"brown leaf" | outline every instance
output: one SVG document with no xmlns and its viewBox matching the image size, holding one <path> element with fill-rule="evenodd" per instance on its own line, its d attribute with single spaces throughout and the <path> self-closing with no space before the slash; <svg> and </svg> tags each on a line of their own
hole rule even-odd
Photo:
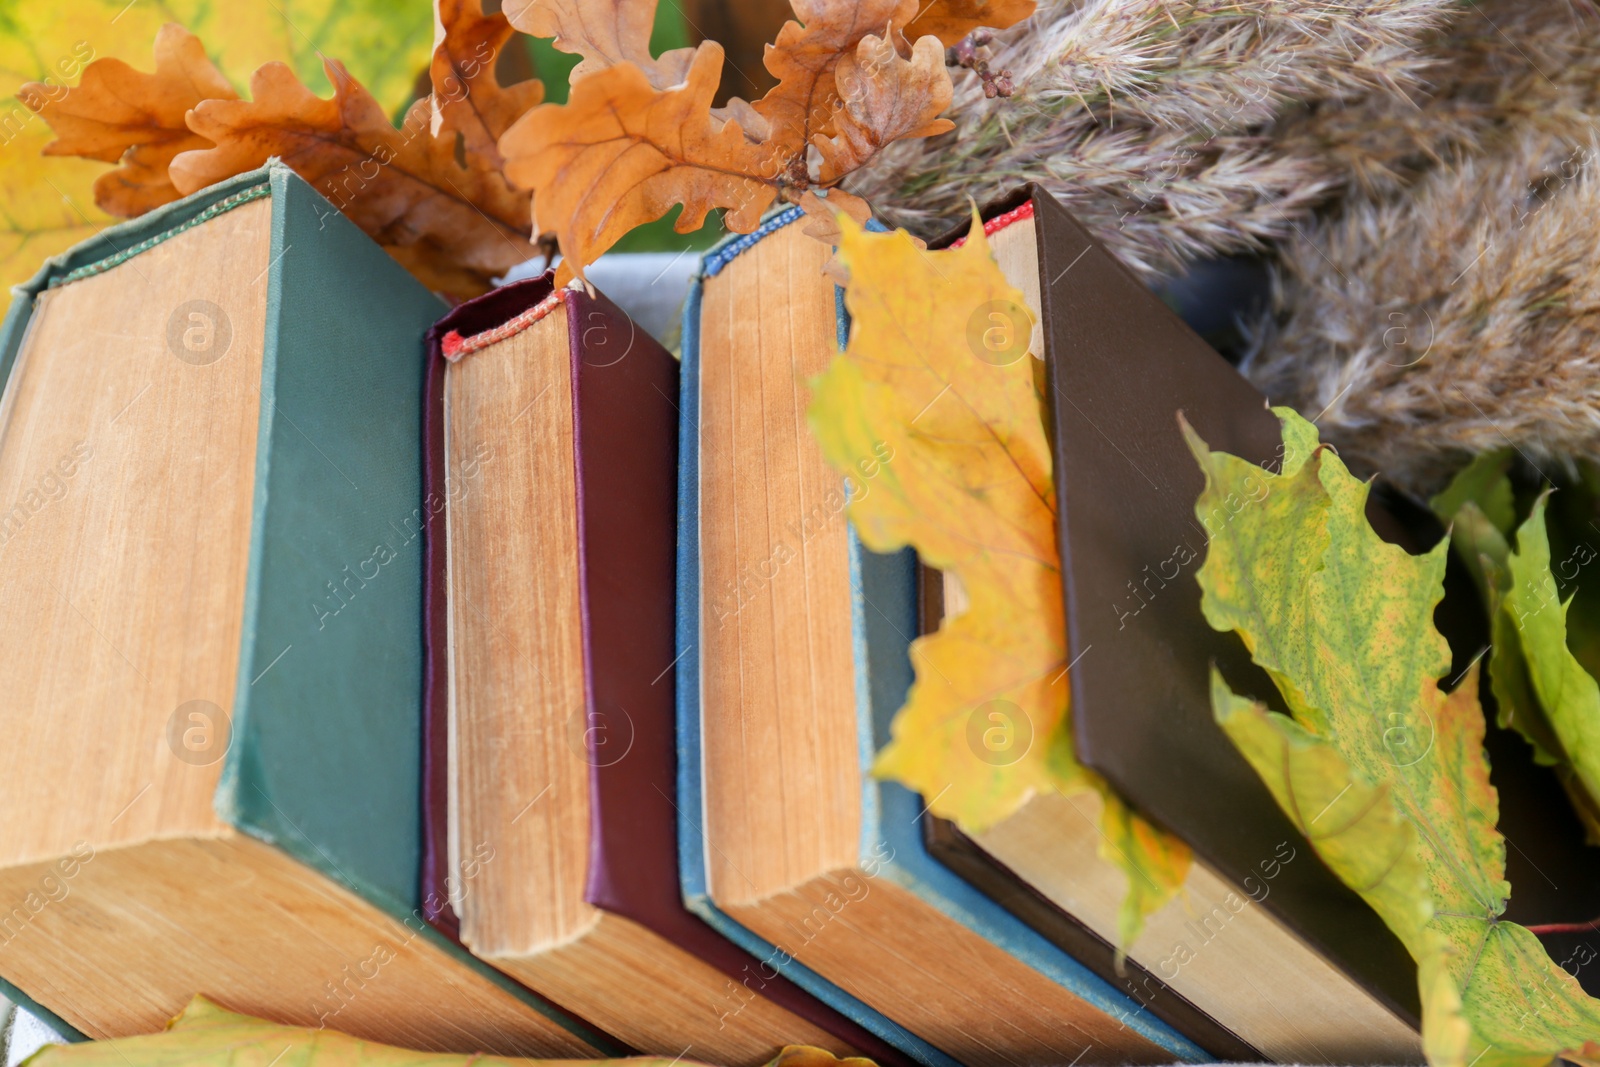
<svg viewBox="0 0 1600 1067">
<path fill-rule="evenodd" d="M 630 62 L 600 69 L 575 82 L 567 105 L 541 105 L 520 119 L 499 143 L 511 180 L 536 192 L 537 232 L 555 231 L 565 257 L 557 281 L 583 276 L 583 268 L 630 229 L 664 215 L 676 204 L 684 206 L 675 228 L 684 233 L 697 229 L 712 208 L 726 208 L 725 225 L 738 233 L 753 230 L 778 191 L 758 177 L 765 149 L 748 141 L 737 122 L 720 120 L 711 114 L 711 103 L 719 81 L 723 54 L 720 46 L 710 41 L 698 46 L 683 85 L 663 90 L 653 86 L 644 73 Z"/>
<path fill-rule="evenodd" d="M 936 35 L 945 46 L 954 45 L 977 28 L 1005 29 L 1031 16 L 1036 8 L 1036 0 L 931 0 L 903 30 L 907 37 L 914 40 L 926 35 Z"/>
<path fill-rule="evenodd" d="M 788 155 L 790 167 L 797 161 L 803 167 L 805 146 L 817 136 L 832 135 L 838 100 L 834 71 L 843 57 L 850 54 L 865 35 L 884 32 L 891 23 L 899 27 L 911 19 L 917 10 L 917 0 L 792 0 L 794 10 L 803 22 L 787 21 L 764 58 L 764 64 L 779 83 L 753 106 L 770 124 L 773 149 Z"/>
<path fill-rule="evenodd" d="M 623 8 L 624 0 L 529 0 L 506 8 L 514 23 L 531 32 L 564 36 L 592 68 L 575 80 L 569 104 L 536 108 L 500 142 L 513 181 L 536 192 L 537 231 L 555 231 L 567 258 L 562 275 L 581 277 L 584 266 L 629 230 L 682 204 L 679 232 L 697 228 L 710 208 L 726 207 L 728 229 L 747 233 L 758 223 L 760 211 L 776 199 L 820 204 L 802 193 L 833 185 L 895 138 L 928 136 L 951 127 L 935 117 L 949 105 L 952 93 L 940 42 L 930 35 L 914 50 L 897 28 L 916 16 L 918 0 L 792 0 L 798 20 L 786 22 L 763 62 L 779 83 L 754 105 L 736 98 L 720 109 L 710 107 L 724 53 L 712 42 L 699 47 L 681 85 L 667 86 L 649 74 L 645 15 L 654 4 Z M 825 235 L 834 233 L 830 209 L 810 228 Z M 815 175 L 813 149 L 821 158 L 820 181 Z"/>
<path fill-rule="evenodd" d="M 464 167 L 456 162 L 454 129 L 436 138 L 430 131 L 433 105 L 425 99 L 414 104 L 400 130 L 393 127 L 375 99 L 336 61 L 325 64 L 336 95 L 329 101 L 316 96 L 282 63 L 266 64 L 251 78 L 251 101 L 207 100 L 196 106 L 188 117 L 192 130 L 215 143 L 214 149 L 181 153 L 170 166 L 173 183 L 185 194 L 260 165 L 270 156 L 280 157 L 430 287 L 457 297 L 485 292 L 493 277 L 537 252 L 528 240 L 529 210 L 527 198 L 511 189 L 499 172 L 479 166 Z"/>
<path fill-rule="evenodd" d="M 95 184 L 96 202 L 111 213 L 134 215 L 280 156 L 428 284 L 458 297 L 486 290 L 491 278 L 536 252 L 525 236 L 530 215 L 525 197 L 513 190 L 501 174 L 496 142 L 516 117 L 543 97 L 537 81 L 501 88 L 494 75 L 495 62 L 513 31 L 503 15 L 484 16 L 480 0 L 439 0 L 436 8 L 437 40 L 430 72 L 435 91 L 430 100 L 415 104 L 397 131 L 371 95 L 337 63 L 325 64 L 336 90 L 333 101 L 314 97 L 282 63 L 262 67 L 251 82 L 258 99 L 243 102 L 207 58 L 200 40 L 174 24 L 164 27 L 156 41 L 156 73 L 146 76 L 111 58 L 89 65 L 80 86 L 67 92 L 34 85 L 29 97 L 60 135 L 48 151 L 121 163 Z"/>
<path fill-rule="evenodd" d="M 673 49 L 654 59 L 648 50 L 656 12 L 655 0 L 505 0 L 502 10 L 515 28 L 536 37 L 551 38 L 556 49 L 585 57 L 570 73 L 572 83 L 591 73 L 625 62 L 633 64 L 643 71 L 654 89 L 666 89 L 684 82 L 695 52 L 693 48 Z"/>
<path fill-rule="evenodd" d="M 799 205 L 808 216 L 807 226 L 803 231 L 805 235 L 831 245 L 837 245 L 842 233 L 837 216 L 842 213 L 852 219 L 859 225 L 864 226 L 871 217 L 871 208 L 864 199 L 837 188 L 826 190 L 826 198 L 813 191 L 806 191 L 799 200 Z"/>
<path fill-rule="evenodd" d="M 842 56 L 835 74 L 843 108 L 834 123 L 839 133 L 831 138 L 815 135 L 813 142 L 823 157 L 819 181 L 828 185 L 864 164 L 889 142 L 931 136 L 955 128 L 951 121 L 937 117 L 951 102 L 953 86 L 944 62 L 944 48 L 935 36 L 925 36 L 915 43 L 910 60 L 902 58 L 890 40 L 868 35 L 860 41 L 854 53 Z"/>
<path fill-rule="evenodd" d="M 235 99 L 237 94 L 207 56 L 203 42 L 177 24 L 168 23 L 159 30 L 154 47 L 155 73 L 142 73 L 117 58 L 103 58 L 88 64 L 78 87 L 63 91 L 60 87 L 28 82 L 18 93 L 23 102 L 46 119 L 58 138 L 43 149 L 46 155 L 82 157 L 120 164 L 97 180 L 94 187 L 96 204 L 111 214 L 131 218 L 181 196 L 168 178 L 167 165 L 179 152 L 208 147 L 211 143 L 185 126 L 185 113 L 202 100 L 210 98 Z"/>
<path fill-rule="evenodd" d="M 543 99 L 543 84 L 531 79 L 506 88 L 499 85 L 494 69 L 501 50 L 515 32 L 504 14 L 484 15 L 481 0 L 435 0 L 436 43 L 430 70 L 433 88 L 434 132 L 449 129 L 460 133 L 468 166 L 499 169 L 503 163 L 495 144 L 515 120 Z"/>
<path fill-rule="evenodd" d="M 723 107 L 711 109 L 713 117 L 722 121 L 733 121 L 739 124 L 747 140 L 753 143 L 762 143 L 768 140 L 771 134 L 771 124 L 747 101 L 738 97 L 731 97 Z"/>
<path fill-rule="evenodd" d="M 826 198 L 809 189 L 800 199 L 799 205 L 808 215 L 807 225 L 802 232 L 807 236 L 837 248 L 842 238 L 842 231 L 839 216 L 844 214 L 863 227 L 871 216 L 871 208 L 864 199 L 836 188 L 826 191 Z M 836 252 L 823 266 L 822 273 L 840 287 L 848 287 L 850 275 Z"/>
</svg>

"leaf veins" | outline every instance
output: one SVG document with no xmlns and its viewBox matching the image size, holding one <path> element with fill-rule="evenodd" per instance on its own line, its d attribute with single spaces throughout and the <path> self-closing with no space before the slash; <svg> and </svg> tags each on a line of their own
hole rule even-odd
<svg viewBox="0 0 1600 1067">
<path fill-rule="evenodd" d="M 182 196 L 168 177 L 168 164 L 181 152 L 209 147 L 211 143 L 185 125 L 185 113 L 204 99 L 236 99 L 236 92 L 208 57 L 201 39 L 172 22 L 159 29 L 154 46 L 155 72 L 146 74 L 113 57 L 89 63 L 78 86 L 64 92 L 39 83 L 27 83 L 18 94 L 25 104 L 45 118 L 58 138 L 44 149 L 45 155 L 81 157 L 119 164 L 99 177 L 94 184 L 95 203 L 110 214 L 131 218 Z"/>
<path fill-rule="evenodd" d="M 1448 695 L 1438 684 L 1451 665 L 1450 649 L 1432 619 L 1442 596 L 1447 541 L 1418 557 L 1380 539 L 1364 518 L 1369 485 L 1351 475 L 1337 455 L 1317 444 L 1316 429 L 1288 409 L 1277 409 L 1288 450 L 1281 474 L 1273 474 L 1233 456 L 1214 452 L 1184 427 L 1207 481 L 1196 512 L 1203 517 L 1243 485 L 1257 486 L 1250 505 L 1213 532 L 1199 576 L 1204 614 L 1214 629 L 1240 632 L 1256 663 L 1272 677 L 1293 718 L 1271 712 L 1213 679 L 1215 717 L 1331 870 L 1366 900 L 1418 961 L 1425 1050 L 1434 1067 L 1537 1067 L 1562 1056 L 1583 1060 L 1600 1031 L 1600 1007 L 1527 929 L 1502 919 L 1511 888 L 1505 877 L 1505 839 L 1497 829 L 1498 800 L 1483 747 L 1485 725 L 1474 670 Z"/>
<path fill-rule="evenodd" d="M 661 217 L 677 203 L 684 206 L 675 228 L 684 233 L 698 228 L 710 210 L 723 207 L 728 228 L 744 233 L 753 229 L 778 190 L 760 179 L 763 150 L 749 141 L 736 121 L 721 121 L 711 114 L 711 101 L 720 79 L 722 47 L 708 41 L 698 46 L 683 84 L 665 90 L 656 88 L 638 67 L 626 63 L 601 70 L 575 81 L 566 105 L 543 105 L 526 114 L 500 142 L 511 180 L 536 190 L 537 230 L 555 232 L 565 256 L 558 281 L 582 276 L 582 267 L 639 223 Z"/>
<path fill-rule="evenodd" d="M 975 357 L 966 332 L 973 315 L 984 306 L 1026 306 L 994 261 L 980 224 L 961 248 L 927 253 L 905 233 L 872 234 L 840 215 L 839 257 L 851 275 L 845 298 L 853 320 L 849 347 L 814 384 L 808 420 L 826 459 L 852 482 L 848 515 L 863 544 L 880 553 L 912 545 L 924 563 L 958 579 L 968 604 L 910 647 L 916 678 L 873 770 L 929 797 L 930 810 L 976 832 L 1002 821 L 1037 794 L 1095 792 L 1102 798 L 1101 829 L 1117 847 L 1102 853 L 1124 871 L 1131 885 L 1119 919 L 1119 940 L 1131 945 L 1146 917 L 1166 904 L 1188 875 L 1190 850 L 1128 811 L 1106 784 L 1076 761 L 1068 720 L 1067 645 L 1050 448 L 1031 355 L 1000 366 Z"/>
<path fill-rule="evenodd" d="M 510 267 L 533 256 L 528 201 L 505 178 L 496 142 L 515 119 L 543 97 L 537 81 L 502 88 L 494 77 L 495 62 L 513 31 L 503 15 L 484 15 L 480 0 L 438 0 L 437 42 L 430 69 L 434 93 L 411 107 L 397 130 L 375 98 L 337 61 L 324 62 L 335 96 L 320 99 L 283 63 L 269 63 L 251 78 L 251 99 L 242 101 L 206 58 L 202 42 L 176 25 L 163 28 L 156 45 L 157 72 L 146 76 L 111 58 L 89 64 L 80 87 L 39 108 L 60 136 L 51 151 L 122 163 L 96 184 L 97 204 L 118 214 L 133 215 L 280 157 L 431 288 L 459 298 L 483 292 Z"/>
<path fill-rule="evenodd" d="M 569 79 L 575 83 L 585 75 L 621 63 L 630 63 L 643 71 L 652 86 L 661 90 L 684 82 L 695 50 L 683 47 L 652 58 L 649 47 L 657 7 L 655 0 L 506 0 L 502 10 L 515 28 L 536 37 L 550 38 L 556 49 L 584 57 L 572 71 Z"/>
<path fill-rule="evenodd" d="M 822 158 L 820 181 L 829 185 L 864 164 L 886 145 L 896 140 L 932 136 L 954 128 L 954 122 L 937 117 L 951 104 L 952 88 L 938 40 L 930 36 L 917 41 L 910 60 L 902 59 L 891 41 L 869 35 L 860 41 L 854 54 L 843 55 L 835 74 L 844 108 L 835 120 L 836 135 L 828 139 L 818 133 L 813 140 Z"/>
<path fill-rule="evenodd" d="M 573 74 L 572 96 L 565 106 L 547 105 L 530 114 L 500 143 L 514 181 L 536 192 L 539 229 L 556 233 L 566 258 L 562 274 L 582 277 L 583 267 L 630 230 L 682 204 L 679 233 L 697 228 L 711 208 L 726 208 L 725 225 L 736 233 L 753 230 L 762 210 L 779 198 L 818 213 L 845 205 L 859 218 L 859 199 L 826 200 L 814 193 L 831 187 L 895 140 L 931 136 L 951 127 L 937 117 L 951 102 L 952 89 L 938 34 L 948 34 L 975 18 L 992 18 L 998 28 L 1031 12 L 1033 0 L 935 0 L 919 12 L 918 0 L 791 0 L 797 19 L 786 22 L 763 60 L 778 84 L 754 103 L 735 98 L 719 109 L 711 106 L 724 55 L 719 47 L 703 43 L 685 64 L 681 51 L 652 59 L 647 48 L 655 4 L 610 0 L 522 0 L 507 7 L 517 25 L 585 58 Z M 933 32 L 912 46 L 901 30 L 918 19 Z M 806 232 L 830 235 L 834 224 L 825 219 Z"/>
</svg>

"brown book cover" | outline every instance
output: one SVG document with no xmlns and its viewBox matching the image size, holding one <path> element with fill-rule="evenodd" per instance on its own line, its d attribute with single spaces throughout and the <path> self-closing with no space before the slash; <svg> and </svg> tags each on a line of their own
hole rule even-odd
<svg viewBox="0 0 1600 1067">
<path fill-rule="evenodd" d="M 727 975 L 736 1008 L 740 997 L 763 996 L 883 1064 L 907 1064 L 905 1056 L 780 976 L 768 977 L 754 960 L 684 908 L 678 886 L 674 669 L 678 365 L 671 355 L 602 295 L 571 288 L 555 290 L 549 275 L 507 286 L 457 307 L 428 333 L 426 472 L 430 501 L 445 502 L 444 347 L 449 335 L 472 336 L 502 328 L 553 297 L 567 307 L 571 353 L 583 639 L 587 662 L 586 693 L 591 793 L 591 844 L 585 900 L 598 908 L 630 919 Z M 427 536 L 427 721 L 425 763 L 424 897 L 434 926 L 455 937 L 460 929 L 446 893 L 448 806 L 445 509 L 431 511 Z"/>
<path fill-rule="evenodd" d="M 1052 430 L 1075 740 L 1081 761 L 1106 777 L 1138 810 L 1190 843 L 1200 858 L 1232 885 L 1252 884 L 1283 841 L 1309 849 L 1211 717 L 1207 680 L 1212 662 L 1249 692 L 1271 693 L 1236 637 L 1211 630 L 1201 615 L 1194 571 L 1205 557 L 1205 532 L 1192 513 L 1202 477 L 1178 430 L 1180 409 L 1211 446 L 1266 464 L 1276 457 L 1280 432 L 1261 395 L 1046 194 L 1030 185 L 988 208 L 984 217 L 1002 221 L 1011 213 L 1032 214 Z M 1262 905 L 1311 948 L 1401 1019 L 1416 1025 L 1414 963 L 1376 915 L 1317 861 L 1281 864 Z M 1113 969 L 1109 944 L 951 828 L 930 828 L 929 836 L 948 863 L 985 885 L 1023 919 L 1104 974 Z M 1140 996 L 1151 1010 L 1220 1055 L 1244 1056 L 1257 1046 L 1167 988 L 1156 974 L 1131 972 L 1117 984 Z M 958 239 L 965 227 L 935 245 Z"/>
<path fill-rule="evenodd" d="M 1177 427 L 1180 410 L 1210 446 L 1270 466 L 1279 454 L 1280 430 L 1262 395 L 1045 193 L 1028 185 L 983 213 L 993 221 L 1019 209 L 1033 212 L 1053 440 L 1074 736 L 1080 760 L 1107 778 L 1133 806 L 1189 843 L 1202 861 L 1234 885 L 1250 885 L 1281 842 L 1305 843 L 1212 718 L 1207 677 L 1214 663 L 1240 692 L 1275 700 L 1275 690 L 1234 635 L 1215 632 L 1203 619 L 1195 573 L 1205 556 L 1206 534 L 1193 512 L 1204 481 Z M 1583 920 L 1600 911 L 1600 852 L 1583 847 L 1583 831 L 1549 768 L 1536 767 L 1519 738 L 1491 729 L 1487 740 L 1508 843 L 1508 873 L 1516 889 L 1507 917 L 1523 924 Z M 1414 963 L 1376 915 L 1317 861 L 1278 865 L 1263 907 L 1308 947 L 1414 1028 L 1418 1013 Z M 932 823 L 926 830 L 934 852 L 1027 922 L 1104 975 L 1111 969 L 1110 945 L 953 827 Z M 1368 514 L 1381 535 L 1418 553 L 1445 534 L 1426 510 L 1380 484 Z M 1163 995 L 1143 995 L 1151 1010 L 1221 1056 L 1244 1057 L 1251 1044 L 1168 988 Z M 1462 668 L 1487 641 L 1471 588 L 1452 561 L 1450 601 L 1464 606 L 1439 618 Z M 1553 957 L 1592 986 L 1600 935 L 1578 932 L 1545 939 Z M 1131 969 L 1120 984 L 1135 993 L 1150 989 L 1149 973 Z M 939 586 L 925 581 L 925 612 L 938 612 Z M 946 245 L 966 231 L 964 227 L 934 245 Z"/>
</svg>

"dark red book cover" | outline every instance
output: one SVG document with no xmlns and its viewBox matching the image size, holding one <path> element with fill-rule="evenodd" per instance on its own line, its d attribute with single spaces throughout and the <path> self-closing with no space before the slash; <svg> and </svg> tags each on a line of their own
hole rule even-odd
<svg viewBox="0 0 1600 1067">
<path fill-rule="evenodd" d="M 638 923 L 747 987 L 884 1064 L 910 1064 L 904 1055 L 783 978 L 765 978 L 755 960 L 685 909 L 678 888 L 675 716 L 675 570 L 677 533 L 678 363 L 604 296 L 573 289 L 555 290 L 549 273 L 463 303 L 433 327 L 428 336 L 429 370 L 425 403 L 425 476 L 429 514 L 426 530 L 426 632 L 423 899 L 427 920 L 456 940 L 460 927 L 443 886 L 447 870 L 447 679 L 443 383 L 447 337 L 473 336 L 502 326 L 554 296 L 568 311 L 574 419 L 582 619 L 591 778 L 591 848 L 585 897 L 590 904 Z"/>
</svg>

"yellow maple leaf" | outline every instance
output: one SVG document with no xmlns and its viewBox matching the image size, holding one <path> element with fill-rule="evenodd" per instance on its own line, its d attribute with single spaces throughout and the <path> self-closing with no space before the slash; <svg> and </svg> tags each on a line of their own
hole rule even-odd
<svg viewBox="0 0 1600 1067">
<path fill-rule="evenodd" d="M 48 1045 L 28 1061 L 34 1067 L 198 1067 L 226 1063 L 238 1067 L 268 1067 L 281 1061 L 299 1067 L 675 1067 L 698 1067 L 697 1062 L 639 1055 L 625 1060 L 546 1060 L 416 1051 L 359 1039 L 330 1029 L 289 1026 L 229 1011 L 198 994 L 161 1033 L 65 1045 Z M 819 1048 L 793 1045 L 782 1048 L 766 1067 L 875 1067 L 871 1061 L 860 1057 L 838 1058 Z"/>
<path fill-rule="evenodd" d="M 41 151 L 54 137 L 46 123 L 13 95 L 28 81 L 58 92 L 76 83 L 89 61 L 119 55 L 148 69 L 151 45 L 164 22 L 179 22 L 205 40 L 212 58 L 238 88 L 258 66 L 273 60 L 288 61 L 316 92 L 330 92 L 319 53 L 350 57 L 352 72 L 392 111 L 405 102 L 432 49 L 432 12 L 428 0 L 262 0 L 167 0 L 160 4 L 131 4 L 126 0 L 55 0 L 49 2 L 7 4 L 0 8 L 0 204 L 0 283 L 7 287 L 30 278 L 44 258 L 68 248 L 116 221 L 95 205 L 93 187 L 106 166 L 79 159 L 41 158 Z"/>
<path fill-rule="evenodd" d="M 1050 445 L 1043 422 L 1042 364 L 1025 354 L 1032 321 L 1021 292 L 1005 282 L 977 220 L 966 245 L 946 251 L 925 252 L 905 233 L 873 234 L 841 215 L 838 259 L 851 276 L 845 299 L 853 319 L 849 348 L 814 383 L 808 418 L 825 456 L 850 486 L 849 516 L 864 546 L 881 553 L 912 545 L 925 563 L 957 578 L 968 605 L 910 647 L 917 678 L 892 725 L 892 741 L 879 753 L 873 772 L 899 781 L 929 799 L 932 812 L 977 832 L 1010 816 L 1035 794 L 1094 790 L 1104 798 L 1105 857 L 1125 871 L 1131 883 L 1118 924 L 1122 946 L 1130 944 L 1147 916 L 1167 902 L 1187 875 L 1190 851 L 1122 806 L 1104 782 L 1076 761 L 1068 720 L 1067 653 Z M 1021 343 L 990 344 L 997 320 Z"/>
</svg>

